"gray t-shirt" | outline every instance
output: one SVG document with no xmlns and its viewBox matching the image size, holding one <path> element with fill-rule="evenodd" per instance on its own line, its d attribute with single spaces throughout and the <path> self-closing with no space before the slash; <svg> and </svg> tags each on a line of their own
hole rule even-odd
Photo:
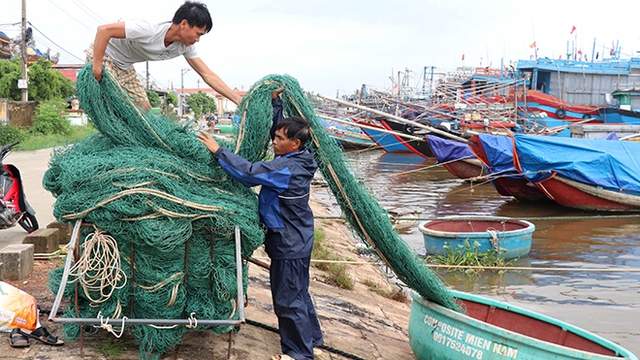
<svg viewBox="0 0 640 360">
<path fill-rule="evenodd" d="M 123 70 L 127 70 L 135 63 L 147 61 L 168 60 L 183 55 L 189 59 L 198 57 L 196 49 L 194 45 L 188 46 L 179 41 L 173 42 L 166 48 L 164 44 L 164 38 L 172 22 L 166 22 L 158 24 L 152 24 L 143 20 L 125 20 L 125 39 L 115 38 L 110 39 L 105 51 L 106 55 L 111 58 L 116 65 Z"/>
</svg>

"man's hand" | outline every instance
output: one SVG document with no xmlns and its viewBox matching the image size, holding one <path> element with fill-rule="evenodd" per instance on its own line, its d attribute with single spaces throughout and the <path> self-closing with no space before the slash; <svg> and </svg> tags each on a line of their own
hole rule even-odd
<svg viewBox="0 0 640 360">
<path fill-rule="evenodd" d="M 280 88 L 272 92 L 272 99 L 276 98 L 283 90 L 283 88 Z"/>
<path fill-rule="evenodd" d="M 201 142 L 214 154 L 217 152 L 220 147 L 218 143 L 216 141 L 212 136 L 212 135 L 205 130 L 200 130 L 200 133 L 196 134 L 196 136 L 200 142 Z"/>
<path fill-rule="evenodd" d="M 101 64 L 99 66 L 95 66 L 95 63 L 92 69 L 92 72 L 97 81 L 100 82 L 102 78 L 102 72 L 103 70 Z"/>
</svg>

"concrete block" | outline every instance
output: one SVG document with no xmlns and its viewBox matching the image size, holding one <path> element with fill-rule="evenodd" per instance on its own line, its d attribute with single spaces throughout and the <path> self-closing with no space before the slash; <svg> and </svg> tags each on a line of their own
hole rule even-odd
<svg viewBox="0 0 640 360">
<path fill-rule="evenodd" d="M 59 229 L 58 238 L 59 245 L 64 245 L 69 243 L 72 234 L 73 226 L 69 223 L 65 223 L 54 221 L 47 225 L 47 228 Z"/>
<path fill-rule="evenodd" d="M 3 248 L 0 252 L 0 260 L 3 264 L 3 280 L 22 280 L 32 273 L 34 269 L 34 244 L 11 244 Z"/>
<path fill-rule="evenodd" d="M 34 251 L 37 254 L 50 254 L 54 252 L 59 250 L 58 233 L 58 229 L 46 228 L 41 228 L 26 236 L 23 241 L 23 244 L 33 244 L 35 248 Z"/>
</svg>

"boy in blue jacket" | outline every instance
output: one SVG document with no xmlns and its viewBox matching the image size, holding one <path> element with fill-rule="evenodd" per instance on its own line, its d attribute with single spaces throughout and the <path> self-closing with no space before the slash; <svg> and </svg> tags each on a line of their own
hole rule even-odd
<svg viewBox="0 0 640 360">
<path fill-rule="evenodd" d="M 323 345 L 322 333 L 308 289 L 309 285 L 309 270 L 314 234 L 314 222 L 312 210 L 309 205 L 310 183 L 317 169 L 313 153 L 304 145 L 310 139 L 310 128 L 307 121 L 298 117 L 290 117 L 280 121 L 282 112 L 277 109 L 279 99 L 273 99 L 275 133 L 272 132 L 273 146 L 275 157 L 272 161 L 252 163 L 219 145 L 208 132 L 201 130 L 197 137 L 215 156 L 224 171 L 247 187 L 261 185 L 259 196 L 259 210 L 261 222 L 266 226 L 265 249 L 271 260 L 270 271 L 270 282 L 274 308 L 280 330 L 282 355 L 277 355 L 271 359 L 280 360 L 294 359 L 299 360 L 314 359 L 313 347 Z"/>
</svg>

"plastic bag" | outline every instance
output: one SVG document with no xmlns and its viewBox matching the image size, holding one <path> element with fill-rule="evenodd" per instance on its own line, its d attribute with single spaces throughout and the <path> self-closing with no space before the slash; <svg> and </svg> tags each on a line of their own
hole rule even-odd
<svg viewBox="0 0 640 360">
<path fill-rule="evenodd" d="M 19 289 L 4 282 L 0 281 L 0 331 L 9 332 L 14 328 L 18 327 L 24 329 L 32 331 L 36 329 L 38 318 L 38 313 L 36 299 L 31 295 Z"/>
</svg>

